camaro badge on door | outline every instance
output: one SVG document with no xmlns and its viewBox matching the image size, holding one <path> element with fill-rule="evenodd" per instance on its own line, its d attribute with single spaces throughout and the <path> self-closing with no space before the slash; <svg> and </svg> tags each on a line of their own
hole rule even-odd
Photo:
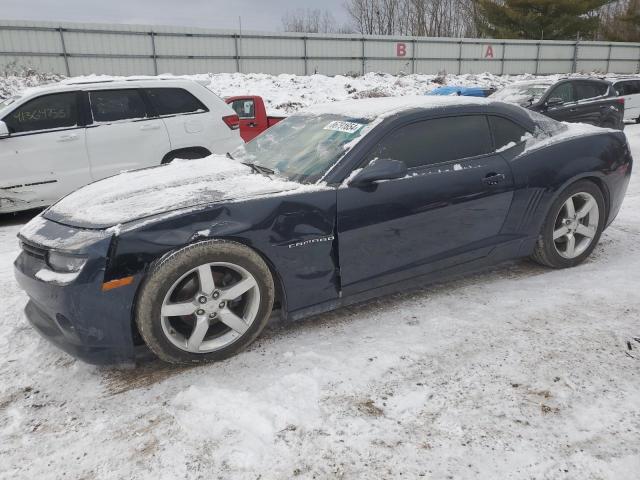
<svg viewBox="0 0 640 480">
<path fill-rule="evenodd" d="M 330 236 L 320 237 L 303 241 L 294 243 L 288 245 L 288 248 L 293 248 L 305 246 L 307 245 L 316 243 L 333 241 L 334 240 L 334 236 L 332 235 L 328 235 Z"/>
</svg>

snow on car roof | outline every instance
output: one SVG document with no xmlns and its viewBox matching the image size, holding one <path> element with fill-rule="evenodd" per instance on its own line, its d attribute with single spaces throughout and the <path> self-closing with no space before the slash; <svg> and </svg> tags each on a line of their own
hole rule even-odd
<svg viewBox="0 0 640 480">
<path fill-rule="evenodd" d="M 487 105 L 493 102 L 484 98 L 474 97 L 446 96 L 406 96 L 404 97 L 390 97 L 350 100 L 336 102 L 312 106 L 298 113 L 310 115 L 333 114 L 356 118 L 363 118 L 372 119 L 386 117 L 406 110 L 417 109 L 430 109 L 456 105 Z"/>
<path fill-rule="evenodd" d="M 24 89 L 20 94 L 20 98 L 26 98 L 37 94 L 55 92 L 75 91 L 97 86 L 104 89 L 117 88 L 124 86 L 130 86 L 135 84 L 146 87 L 161 86 L 162 84 L 181 85 L 198 83 L 202 85 L 204 83 L 193 79 L 178 77 L 114 77 L 103 75 L 92 75 L 84 77 L 77 77 L 71 80 L 63 80 L 57 83 L 41 85 Z"/>
</svg>

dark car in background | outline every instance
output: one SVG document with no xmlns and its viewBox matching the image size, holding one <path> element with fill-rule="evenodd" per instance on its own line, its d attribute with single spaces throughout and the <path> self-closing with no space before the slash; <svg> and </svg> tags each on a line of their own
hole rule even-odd
<svg viewBox="0 0 640 480">
<path fill-rule="evenodd" d="M 618 95 L 612 84 L 608 81 L 590 78 L 567 78 L 556 82 L 542 79 L 514 83 L 502 89 L 490 96 L 491 99 L 513 103 L 545 115 L 559 121 L 586 123 L 597 126 L 622 130 L 624 126 L 624 118 L 625 100 Z"/>
<path fill-rule="evenodd" d="M 355 100 L 314 107 L 286 118 L 227 157 L 213 157 L 123 173 L 75 191 L 32 220 L 20 232 L 22 251 L 15 263 L 16 278 L 29 297 L 25 313 L 34 328 L 65 351 L 92 363 L 119 363 L 134 360 L 135 346 L 145 344 L 164 361 L 189 364 L 225 358 L 240 351 L 258 336 L 276 305 L 284 318 L 297 319 L 468 272 L 514 258 L 530 256 L 543 265 L 558 268 L 576 266 L 592 253 L 603 230 L 613 221 L 621 205 L 630 178 L 632 159 L 624 133 L 590 126 L 563 124 L 515 105 L 469 97 L 416 97 Z"/>
</svg>

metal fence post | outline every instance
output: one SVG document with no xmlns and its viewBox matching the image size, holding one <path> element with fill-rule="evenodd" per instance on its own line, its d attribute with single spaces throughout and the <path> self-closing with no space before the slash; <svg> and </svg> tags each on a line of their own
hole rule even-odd
<svg viewBox="0 0 640 480">
<path fill-rule="evenodd" d="M 503 42 L 503 46 L 501 60 L 501 70 L 500 74 L 501 76 L 504 75 L 505 59 L 505 54 L 507 43 L 505 42 Z"/>
<path fill-rule="evenodd" d="M 459 40 L 458 59 L 458 74 L 459 76 L 462 72 L 462 47 L 463 43 L 462 40 Z"/>
<path fill-rule="evenodd" d="M 62 27 L 58 27 L 57 31 L 58 30 L 60 37 L 62 52 L 65 63 L 66 70 L 66 74 L 69 78 L 71 76 L 68 55 L 66 48 L 63 31 Z"/>
<path fill-rule="evenodd" d="M 158 75 L 157 55 L 156 50 L 155 36 L 155 32 L 151 31 L 149 34 L 151 39 L 152 53 L 153 62 L 154 66 L 154 75 Z"/>
<path fill-rule="evenodd" d="M 577 40 L 574 44 L 574 50 L 572 68 L 572 72 L 570 73 L 576 73 L 577 69 L 578 51 L 579 40 Z"/>
<path fill-rule="evenodd" d="M 308 74 L 308 63 L 307 44 L 307 37 L 305 36 L 301 38 L 303 39 L 304 58 L 304 75 L 307 76 Z"/>
<path fill-rule="evenodd" d="M 233 35 L 234 41 L 234 45 L 235 55 L 234 55 L 236 63 L 236 69 L 239 74 L 240 72 L 240 67 L 239 46 L 239 37 L 238 33 Z"/>
<path fill-rule="evenodd" d="M 537 76 L 539 72 L 540 53 L 541 47 L 541 42 L 538 42 L 537 45 L 536 59 L 535 68 L 535 75 Z"/>
<path fill-rule="evenodd" d="M 609 73 L 610 69 L 611 56 L 612 50 L 612 44 L 610 43 L 609 45 L 606 68 L 606 72 L 604 73 Z"/>
<path fill-rule="evenodd" d="M 362 63 L 362 75 L 364 76 L 366 72 L 366 66 L 365 47 L 365 42 L 366 40 L 364 36 L 363 36 L 361 40 L 362 48 L 361 47 Z"/>
<path fill-rule="evenodd" d="M 411 60 L 412 64 L 412 68 L 411 73 L 414 74 L 416 73 L 416 47 L 417 43 L 415 39 L 413 39 L 412 42 L 412 56 Z"/>
</svg>

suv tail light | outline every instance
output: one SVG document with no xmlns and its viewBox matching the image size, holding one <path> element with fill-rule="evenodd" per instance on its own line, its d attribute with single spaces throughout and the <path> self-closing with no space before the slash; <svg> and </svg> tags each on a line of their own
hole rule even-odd
<svg viewBox="0 0 640 480">
<path fill-rule="evenodd" d="M 618 103 L 624 106 L 625 104 L 625 99 L 623 97 L 619 97 L 618 99 L 617 97 L 617 103 Z"/>
<path fill-rule="evenodd" d="M 239 123 L 239 119 L 238 115 L 230 115 L 222 117 L 222 119 L 225 123 L 231 130 L 235 130 L 239 129 L 240 124 Z"/>
</svg>

